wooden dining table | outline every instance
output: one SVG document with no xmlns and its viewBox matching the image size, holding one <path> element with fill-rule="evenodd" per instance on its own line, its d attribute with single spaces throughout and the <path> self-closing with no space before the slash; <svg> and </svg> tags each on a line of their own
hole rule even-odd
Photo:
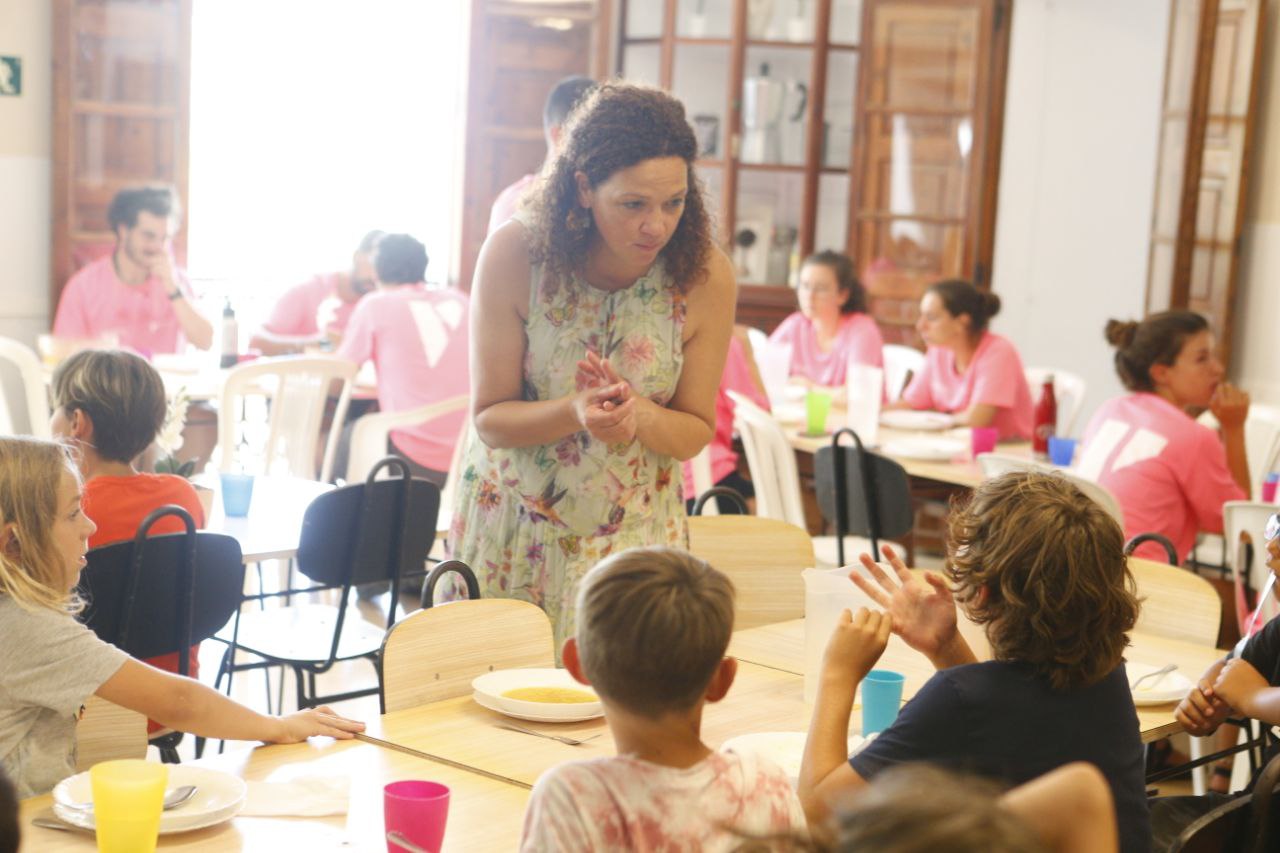
<svg viewBox="0 0 1280 853">
<path fill-rule="evenodd" d="M 245 565 L 272 559 L 289 559 L 298 551 L 305 511 L 314 499 L 334 488 L 331 484 L 289 476 L 278 475 L 256 477 L 248 515 L 241 517 L 228 517 L 223 510 L 219 481 L 216 475 L 207 478 L 204 482 L 215 491 L 212 507 L 204 531 L 229 535 L 239 541 Z"/>
</svg>

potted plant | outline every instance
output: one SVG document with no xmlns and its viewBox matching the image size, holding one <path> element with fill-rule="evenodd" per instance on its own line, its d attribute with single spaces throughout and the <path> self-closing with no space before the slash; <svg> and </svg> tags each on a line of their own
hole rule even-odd
<svg viewBox="0 0 1280 853">
<path fill-rule="evenodd" d="M 196 460 L 179 460 L 176 454 L 184 442 L 182 434 L 185 424 L 189 399 L 185 391 L 185 387 L 181 387 L 169 400 L 165 420 L 155 441 L 165 454 L 155 464 L 155 473 L 178 475 L 189 480 L 195 472 Z M 191 482 L 200 501 L 206 523 L 211 516 L 214 494 L 214 490 L 198 483 Z"/>
</svg>

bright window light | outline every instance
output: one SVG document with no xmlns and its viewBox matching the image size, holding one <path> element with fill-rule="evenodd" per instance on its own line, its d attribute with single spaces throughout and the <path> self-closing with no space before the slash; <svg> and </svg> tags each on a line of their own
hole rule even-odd
<svg viewBox="0 0 1280 853">
<path fill-rule="evenodd" d="M 359 239 L 372 228 L 413 234 L 428 246 L 428 280 L 447 280 L 454 241 L 456 199 L 460 194 L 467 2 L 453 0 L 195 0 L 192 25 L 191 128 L 188 270 L 208 298 L 229 295 L 244 321 L 265 316 L 279 292 L 317 273 L 347 268 Z"/>
</svg>

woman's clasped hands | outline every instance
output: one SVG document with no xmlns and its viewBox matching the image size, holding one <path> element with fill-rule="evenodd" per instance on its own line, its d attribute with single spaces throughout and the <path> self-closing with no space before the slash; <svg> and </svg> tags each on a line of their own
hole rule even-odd
<svg viewBox="0 0 1280 853">
<path fill-rule="evenodd" d="M 593 438 L 610 444 L 629 443 L 634 440 L 636 433 L 636 412 L 637 398 L 630 384 L 616 372 L 607 360 L 588 349 L 586 358 L 577 363 L 576 387 L 580 389 L 573 399 L 573 411 L 579 423 Z"/>
</svg>

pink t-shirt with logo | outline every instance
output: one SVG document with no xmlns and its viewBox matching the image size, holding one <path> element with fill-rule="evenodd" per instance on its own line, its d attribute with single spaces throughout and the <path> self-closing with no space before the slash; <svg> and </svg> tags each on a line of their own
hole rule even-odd
<svg viewBox="0 0 1280 853">
<path fill-rule="evenodd" d="M 678 851 L 731 851 L 742 847 L 745 836 L 807 836 L 806 821 L 798 799 L 782 769 L 752 755 L 718 751 L 686 770 L 668 767 L 625 756 L 569 762 L 550 769 L 537 780 L 527 806 L 520 851 L 595 851 L 618 850 L 670 853 Z"/>
<path fill-rule="evenodd" d="M 115 273 L 112 255 L 109 254 L 83 267 L 69 279 L 61 295 L 53 324 L 53 335 L 67 338 L 95 338 L 110 334 L 117 334 L 120 346 L 132 349 L 145 356 L 180 352 L 186 344 L 178 318 L 164 286 L 156 276 L 149 276 L 141 285 L 133 286 L 122 283 Z M 189 300 L 194 297 L 184 271 L 178 270 L 176 276 L 178 286 Z"/>
<path fill-rule="evenodd" d="M 1215 431 L 1199 423 L 1169 401 L 1153 393 L 1138 392 L 1106 401 L 1092 417 L 1084 434 L 1079 470 L 1080 475 L 1097 481 L 1115 496 L 1124 514 L 1126 540 L 1144 532 L 1161 533 L 1174 543 L 1180 560 L 1193 549 L 1198 531 L 1220 533 L 1223 528 L 1223 502 L 1248 499 L 1244 490 L 1235 482 L 1227 465 L 1225 449 Z M 1167 558 L 1161 546 L 1147 542 L 1134 553 L 1164 562 Z"/>
<path fill-rule="evenodd" d="M 371 358 L 377 368 L 379 409 L 385 412 L 401 412 L 469 392 L 468 345 L 468 299 L 461 291 L 429 289 L 423 284 L 384 288 L 359 300 L 336 355 L 359 364 Z M 459 411 L 411 428 L 392 430 L 391 441 L 412 460 L 429 469 L 447 472 L 466 412 Z"/>
<path fill-rule="evenodd" d="M 733 449 L 734 404 L 727 392 L 734 391 L 748 397 L 766 410 L 770 408 L 768 398 L 756 386 L 748 359 L 741 342 L 731 335 L 726 362 L 716 400 L 716 427 L 709 449 L 712 478 L 712 484 L 717 483 L 737 467 L 738 456 Z M 697 498 L 693 481 L 691 464 L 686 461 L 683 465 L 685 499 Z"/>
<path fill-rule="evenodd" d="M 487 234 L 491 234 L 499 227 L 514 217 L 519 207 L 519 202 L 526 191 L 536 180 L 537 174 L 527 174 L 504 189 L 498 196 L 492 204 Z"/>
<path fill-rule="evenodd" d="M 319 274 L 307 281 L 292 287 L 280 297 L 264 327 L 267 331 L 278 335 L 295 336 L 312 336 L 320 333 L 317 318 L 322 305 L 329 301 L 326 312 L 329 320 L 324 331 L 342 334 L 357 304 L 342 301 L 337 292 L 338 284 L 348 273 L 336 272 Z"/>
<path fill-rule="evenodd" d="M 800 312 L 795 312 L 784 320 L 769 337 L 771 343 L 792 345 L 790 375 L 804 377 L 822 386 L 841 386 L 845 383 L 847 366 L 850 359 L 859 364 L 875 367 L 883 367 L 883 337 L 875 320 L 866 313 L 858 312 L 843 315 L 830 351 L 825 353 L 819 345 L 816 330 L 812 322 Z"/>
<path fill-rule="evenodd" d="M 1021 359 L 1013 345 L 1006 339 L 993 333 L 985 332 L 966 371 L 957 373 L 954 350 L 945 347 L 929 346 L 926 351 L 925 364 L 919 373 L 914 376 L 902 395 L 902 399 L 915 409 L 955 413 L 965 412 L 975 404 L 991 405 L 998 409 L 991 425 L 998 429 L 1000 438 L 1030 438 L 1033 430 L 1033 406 Z"/>
</svg>

